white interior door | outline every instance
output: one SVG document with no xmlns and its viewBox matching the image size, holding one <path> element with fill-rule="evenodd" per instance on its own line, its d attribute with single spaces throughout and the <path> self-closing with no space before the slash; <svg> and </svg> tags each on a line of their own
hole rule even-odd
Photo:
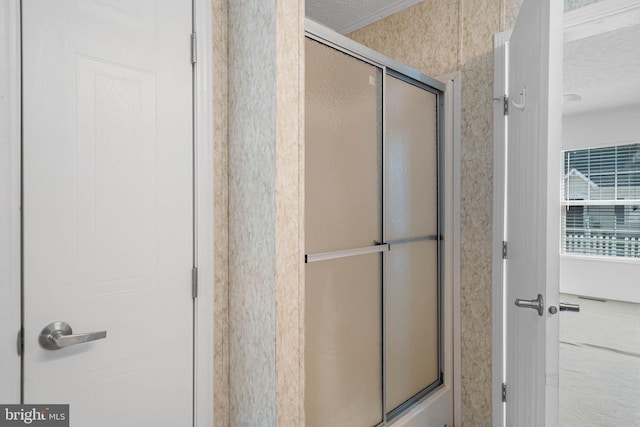
<svg viewBox="0 0 640 427">
<path fill-rule="evenodd" d="M 510 99 L 508 122 L 508 136 L 506 213 L 508 253 L 506 263 L 506 426 L 557 426 L 558 398 L 558 315 L 552 307 L 558 307 L 559 258 L 560 168 L 562 43 L 562 2 L 551 0 L 529 0 L 524 2 L 517 22 L 509 41 L 508 92 Z M 540 310 L 515 305 L 516 299 L 529 300 L 529 306 L 537 303 L 539 294 L 543 303 Z"/>
<path fill-rule="evenodd" d="M 23 204 L 24 250 L 23 307 L 24 349 L 23 394 L 25 403 L 70 403 L 71 426 L 185 426 L 193 424 L 193 307 L 190 276 L 193 264 L 192 83 L 190 36 L 192 29 L 192 2 L 177 0 L 24 0 L 22 4 L 23 46 Z M 106 338 L 47 351 L 38 340 L 44 327 L 57 320 L 70 324 L 74 334 L 106 331 Z"/>
</svg>

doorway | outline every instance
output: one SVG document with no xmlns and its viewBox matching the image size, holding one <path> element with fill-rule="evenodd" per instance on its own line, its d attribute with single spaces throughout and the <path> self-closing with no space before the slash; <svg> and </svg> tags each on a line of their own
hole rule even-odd
<svg viewBox="0 0 640 427">
<path fill-rule="evenodd" d="M 3 32 L 1 54 L 9 72 L 2 79 L 2 121 L 10 131 L 2 146 L 3 178 L 2 228 L 3 246 L 2 259 L 10 268 L 3 269 L 2 310 L 14 330 L 2 335 L 3 381 L 0 388 L 3 403 L 70 403 L 73 420 L 100 426 L 100 421 L 86 417 L 99 412 L 106 425 L 142 425 L 148 423 L 210 424 L 213 374 L 210 364 L 212 338 L 211 287 L 197 287 L 197 279 L 212 284 L 211 190 L 210 110 L 208 106 L 210 53 L 191 42 L 195 26 L 205 38 L 210 32 L 211 5 L 196 0 L 197 14 L 191 4 L 167 1 L 151 4 L 125 4 L 117 1 L 76 3 L 53 6 L 12 0 L 2 3 Z M 45 323 L 68 322 L 79 339 L 60 336 L 47 340 L 61 348 L 49 350 L 40 344 L 40 332 L 45 326 L 34 317 L 52 315 Z M 64 359 L 73 359 L 71 375 L 49 398 L 43 390 L 56 384 L 37 374 L 34 363 L 49 364 L 47 375 L 64 375 Z M 178 408 L 164 417 L 153 394 L 174 386 L 181 396 L 174 399 Z M 102 371 L 87 369 L 89 358 L 96 354 L 111 360 Z M 168 297 L 178 289 L 177 309 L 156 303 L 155 296 Z M 20 253 L 24 251 L 24 295 L 20 298 Z M 168 134 L 161 137 L 150 123 L 162 118 Z M 167 257 L 166 265 L 149 274 L 149 260 L 161 261 Z M 187 254 L 174 257 L 165 244 L 170 241 Z M 168 328 L 165 339 L 155 332 L 177 318 L 177 326 Z M 20 300 L 24 303 L 24 334 L 16 341 L 21 322 Z M 92 396 L 92 406 L 82 408 L 77 395 Z M 46 289 L 41 294 L 36 290 L 36 277 L 45 277 Z M 38 238 L 55 243 L 47 255 Z M 174 88 L 166 91 L 167 73 L 176 79 Z M 126 351 L 119 356 L 112 346 L 125 342 Z M 141 374 L 156 370 L 150 381 L 138 381 Z M 129 392 L 136 395 L 125 405 L 117 405 Z M 54 108 L 50 93 L 63 94 Z M 97 318 L 107 311 L 105 326 L 101 327 Z M 195 85 L 206 92 L 193 97 Z M 58 274 L 74 262 L 78 268 Z M 23 93 L 6 89 L 23 85 Z M 70 138 L 59 140 L 75 125 Z M 25 156 L 20 163 L 21 138 Z M 19 237 L 24 219 L 24 241 Z M 173 102 L 182 110 L 174 115 Z M 24 343 L 23 349 L 6 343 Z M 179 147 L 166 142 L 174 137 Z M 118 52 L 122 39 L 128 45 Z M 171 340 L 184 343 L 172 348 Z M 195 52 L 202 61 L 194 65 Z M 22 358 L 25 376 L 20 379 Z M 161 223 L 171 225 L 157 232 Z M 94 396 L 108 393 L 103 401 Z M 170 198 L 178 205 L 167 207 Z M 194 114 L 201 118 L 194 127 Z M 143 303 L 128 304 L 136 298 Z M 174 70 L 166 64 L 176 62 Z M 122 386 L 133 381 L 134 387 Z M 43 273 L 50 266 L 52 274 Z"/>
<path fill-rule="evenodd" d="M 604 20 L 603 28 L 578 36 L 570 33 L 565 44 L 564 65 L 563 150 L 563 198 L 560 267 L 560 285 L 561 299 L 579 305 L 579 312 L 566 314 L 560 318 L 559 426 L 637 425 L 640 419 L 640 408 L 637 397 L 640 393 L 640 294 L 637 285 L 637 278 L 640 271 L 639 251 L 640 223 L 637 218 L 640 181 L 640 127 L 637 120 L 640 115 L 640 87 L 637 76 L 640 71 L 640 23 L 633 24 L 633 20 L 613 25 Z M 575 11 L 564 14 L 569 21 L 575 18 Z"/>
<path fill-rule="evenodd" d="M 632 173 L 628 168 L 623 171 L 605 171 L 602 164 L 594 168 L 594 181 L 581 172 L 582 167 L 569 168 L 570 163 L 585 153 L 572 153 L 570 160 L 565 156 L 563 169 L 561 147 L 567 143 L 567 116 L 562 124 L 562 107 L 568 108 L 580 99 L 580 95 L 564 88 L 565 100 L 561 101 L 562 88 L 558 77 L 562 75 L 558 64 L 562 65 L 561 26 L 557 25 L 562 15 L 560 9 L 543 20 L 542 25 L 553 29 L 550 45 L 542 44 L 553 71 L 549 74 L 554 85 L 551 89 L 552 100 L 542 108 L 531 99 L 530 87 L 512 79 L 512 74 L 504 75 L 505 54 L 511 55 L 511 47 L 504 49 L 504 43 L 511 43 L 510 31 L 496 35 L 495 123 L 494 136 L 496 150 L 494 158 L 496 184 L 494 195 L 494 282 L 494 300 L 495 304 L 494 331 L 499 340 L 494 343 L 494 425 L 504 425 L 506 407 L 521 418 L 517 422 L 523 425 L 556 425 L 562 418 L 558 416 L 558 377 L 558 350 L 553 348 L 560 343 L 557 334 L 563 318 L 574 320 L 575 313 L 557 313 L 564 308 L 576 309 L 576 305 L 558 304 L 558 285 L 554 282 L 570 271 L 563 264 L 574 255 L 561 257 L 559 247 L 571 252 L 583 245 L 584 236 L 573 236 L 573 228 L 592 229 L 598 222 L 601 229 L 605 225 L 617 233 L 629 232 L 634 227 L 624 225 L 631 215 L 625 205 L 632 205 L 633 199 L 591 200 L 577 193 L 605 195 L 613 190 L 613 186 L 607 184 L 612 177 L 615 183 L 617 175 L 630 177 Z M 555 166 L 547 178 L 548 185 L 540 197 L 547 197 L 549 219 L 541 237 L 528 240 L 541 247 L 540 241 L 555 241 L 537 256 L 529 257 L 530 265 L 540 264 L 541 259 L 551 260 L 550 276 L 545 280 L 537 280 L 529 287 L 529 291 L 546 286 L 547 290 L 543 301 L 540 294 L 530 300 L 506 298 L 510 283 L 505 289 L 502 275 L 505 267 L 509 270 L 512 257 L 522 257 L 521 249 L 511 246 L 512 233 L 505 232 L 505 188 L 513 187 L 513 182 L 504 176 L 506 154 L 504 148 L 505 133 L 508 128 L 511 137 L 512 117 L 525 113 L 528 108 L 530 113 L 545 116 L 555 125 L 547 143 L 553 147 L 547 160 Z M 538 347 L 527 349 L 520 358 L 511 358 L 511 363 L 520 363 L 520 370 L 516 373 L 531 371 L 533 366 L 547 365 L 526 384 L 526 391 L 538 393 L 542 406 L 536 407 L 521 400 L 520 389 L 513 390 L 513 374 L 507 373 L 505 382 L 505 355 L 503 338 L 513 322 L 504 320 L 503 313 L 515 308 L 535 308 L 542 319 L 556 319 L 560 321 L 540 333 L 527 336 Z M 573 20 L 568 19 L 569 14 L 564 14 L 564 40 L 568 42 L 592 36 L 597 33 L 608 32 L 637 21 L 639 7 L 623 1 L 603 1 L 575 12 Z M 579 268 L 573 270 L 574 280 L 578 273 L 596 278 L 595 271 L 600 274 L 599 291 L 619 289 L 620 274 L 628 263 L 616 262 L 616 271 L 607 273 L 594 262 L 594 257 Z M 615 241 L 619 236 L 597 236 L 604 245 L 598 244 L 598 256 L 631 253 L 630 245 Z M 581 125 L 581 140 L 610 133 L 601 118 L 593 117 L 588 126 Z M 522 169 L 524 178 L 530 174 L 530 157 L 514 158 L 509 144 L 509 166 Z M 618 120 L 631 110 L 625 106 L 614 115 Z M 611 98 L 600 96 L 593 101 L 602 106 Z M 543 66 L 538 70 L 540 78 L 546 78 L 547 67 Z M 569 298 L 576 293 L 569 292 L 564 280 L 564 297 Z M 535 352 L 544 346 L 552 349 L 545 354 Z M 558 124 L 565 128 L 565 135 L 561 139 Z M 621 152 L 631 153 L 629 147 L 620 147 Z M 594 57 L 590 56 L 581 60 L 588 63 Z M 541 138 L 537 145 L 544 146 L 545 138 Z M 526 194 L 531 197 L 529 193 L 520 191 L 515 197 Z M 561 204 L 560 187 L 564 190 Z M 605 148 L 611 153 L 617 149 Z M 514 341 L 514 337 L 508 334 L 508 339 Z M 531 316 L 534 311 L 525 310 Z M 592 160 L 597 157 L 594 150 Z M 506 90 L 508 80 L 510 90 Z"/>
</svg>

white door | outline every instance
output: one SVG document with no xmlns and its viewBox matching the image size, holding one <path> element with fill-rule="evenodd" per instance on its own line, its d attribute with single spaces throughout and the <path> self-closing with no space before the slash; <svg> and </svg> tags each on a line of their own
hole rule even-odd
<svg viewBox="0 0 640 427">
<path fill-rule="evenodd" d="M 22 0 L 23 64 L 23 101 L 24 353 L 24 403 L 41 404 L 55 403 L 70 404 L 71 426 L 109 427 L 118 426 L 186 426 L 192 424 L 193 380 L 193 305 L 190 285 L 193 262 L 192 132 L 191 2 L 182 0 Z M 67 322 L 76 334 L 106 331 L 106 338 L 54 350 L 44 349 L 38 338 L 43 328 L 55 321 Z"/>
<path fill-rule="evenodd" d="M 559 262 L 560 170 L 562 43 L 562 3 L 555 0 L 527 0 L 523 4 L 517 23 L 509 40 L 508 91 L 510 99 L 508 122 L 508 130 L 506 238 L 508 246 L 506 266 L 506 426 L 557 426 L 558 388 L 558 314 L 551 314 L 558 303 Z M 543 304 L 539 313 L 537 309 L 515 306 L 516 299 L 526 300 L 521 305 L 535 305 L 539 294 Z"/>
</svg>

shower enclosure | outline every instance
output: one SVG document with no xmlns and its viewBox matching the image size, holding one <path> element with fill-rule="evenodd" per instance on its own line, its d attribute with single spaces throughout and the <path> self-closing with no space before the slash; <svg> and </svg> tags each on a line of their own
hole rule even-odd
<svg viewBox="0 0 640 427">
<path fill-rule="evenodd" d="M 383 426 L 443 385 L 442 249 L 445 242 L 442 231 L 442 163 L 443 84 L 354 43 L 337 43 L 316 32 L 308 31 L 306 40 L 305 232 L 305 410 L 307 426 Z"/>
</svg>

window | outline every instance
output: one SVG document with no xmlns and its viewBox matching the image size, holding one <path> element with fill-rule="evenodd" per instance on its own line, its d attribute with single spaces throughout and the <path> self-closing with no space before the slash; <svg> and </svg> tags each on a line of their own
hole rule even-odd
<svg viewBox="0 0 640 427">
<path fill-rule="evenodd" d="M 564 151 L 563 190 L 563 223 L 562 252 L 566 254 L 576 254 L 613 257 L 640 258 L 640 144 L 628 144 L 609 147 Z"/>
</svg>

